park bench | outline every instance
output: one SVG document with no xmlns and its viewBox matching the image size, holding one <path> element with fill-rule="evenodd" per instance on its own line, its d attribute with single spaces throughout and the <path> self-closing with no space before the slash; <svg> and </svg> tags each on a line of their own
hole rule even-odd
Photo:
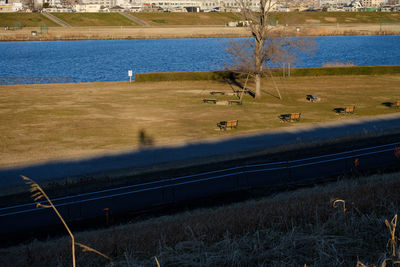
<svg viewBox="0 0 400 267">
<path fill-rule="evenodd" d="M 248 93 L 250 91 L 247 89 L 237 89 L 239 90 L 235 90 L 234 93 L 239 94 L 243 93 L 244 94 Z"/>
<path fill-rule="evenodd" d="M 299 121 L 301 116 L 301 113 L 291 113 L 287 114 L 282 114 L 278 117 L 283 121 L 287 121 L 285 122 L 289 121 L 290 122 L 295 121 Z"/>
<path fill-rule="evenodd" d="M 228 104 L 230 105 L 234 104 L 241 105 L 242 103 L 242 101 L 240 100 L 228 100 Z"/>
<path fill-rule="evenodd" d="M 219 91 L 213 91 L 209 93 L 212 95 L 225 95 L 225 92 Z"/>
<path fill-rule="evenodd" d="M 320 99 L 317 95 L 313 94 L 309 95 L 308 96 L 307 94 L 306 99 L 311 102 L 316 102 L 320 101 Z"/>
<path fill-rule="evenodd" d="M 217 100 L 218 99 L 203 99 L 203 102 L 206 103 L 211 103 L 216 104 Z"/>
<path fill-rule="evenodd" d="M 237 128 L 238 124 L 238 120 L 231 120 L 227 121 L 222 121 L 218 123 L 217 122 L 217 126 L 221 129 L 219 130 L 226 130 L 228 128 Z"/>
<path fill-rule="evenodd" d="M 339 108 L 338 111 L 338 113 L 343 114 L 353 114 L 355 111 L 355 107 L 354 105 L 352 106 L 347 106 L 343 108 Z"/>
</svg>

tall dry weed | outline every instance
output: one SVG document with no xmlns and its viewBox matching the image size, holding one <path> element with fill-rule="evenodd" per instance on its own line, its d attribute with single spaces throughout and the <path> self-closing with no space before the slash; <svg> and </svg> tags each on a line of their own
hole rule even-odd
<svg viewBox="0 0 400 267">
<path fill-rule="evenodd" d="M 84 252 L 89 251 L 97 254 L 109 260 L 111 266 L 113 266 L 113 262 L 111 258 L 100 252 L 92 248 L 80 243 L 75 242 L 75 238 L 72 232 L 63 218 L 55 206 L 42 188 L 36 182 L 29 178 L 25 176 L 21 175 L 22 179 L 30 186 L 31 197 L 36 203 L 36 207 L 51 208 L 57 215 L 67 231 L 70 236 L 71 240 L 72 249 L 72 266 L 74 267 L 76 266 L 75 251 L 75 247 L 76 245 L 82 248 Z M 48 204 L 44 204 L 38 200 L 42 200 L 45 199 Z"/>
</svg>

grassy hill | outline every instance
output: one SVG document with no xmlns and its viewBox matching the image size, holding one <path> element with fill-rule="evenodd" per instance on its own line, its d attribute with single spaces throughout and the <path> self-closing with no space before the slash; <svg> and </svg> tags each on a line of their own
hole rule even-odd
<svg viewBox="0 0 400 267">
<path fill-rule="evenodd" d="M 121 15 L 117 13 L 51 13 L 55 16 L 66 22 L 72 26 L 138 26 L 137 24 Z"/>
<path fill-rule="evenodd" d="M 299 24 L 338 24 L 379 23 L 400 23 L 400 14 L 392 12 L 291 12 L 289 13 L 285 12 L 283 13 L 275 13 L 271 14 L 271 21 L 280 24 L 286 24 L 290 25 Z M 217 12 L 207 13 L 168 13 L 158 12 L 156 13 L 130 13 L 134 16 L 146 22 L 152 26 L 195 25 L 225 25 L 231 21 L 237 21 L 241 18 L 235 13 L 221 13 Z M 52 13 L 52 14 L 65 21 L 72 26 L 138 26 L 138 25 L 119 14 L 113 13 Z M 52 27 L 59 26 L 38 13 L 0 13 L 0 26 L 7 25 L 12 26 L 14 21 L 20 21 L 23 26 L 30 27 L 36 27 L 45 24 Z"/>
<path fill-rule="evenodd" d="M 288 12 L 284 12 L 282 13 L 271 13 L 271 21 L 280 24 L 287 24 L 291 25 L 296 24 L 314 24 L 318 23 L 323 24 L 346 23 L 400 23 L 400 13 L 376 12 Z M 220 13 L 216 12 L 214 13 L 132 13 L 132 15 L 154 26 L 185 25 L 225 25 L 231 21 L 238 21 L 240 18 L 237 13 Z"/>
<path fill-rule="evenodd" d="M 58 27 L 59 25 L 50 20 L 39 13 L 0 13 L 0 26 L 2 27 L 6 25 L 10 27 L 14 27 L 15 23 L 19 23 L 23 27 L 39 27 L 43 25 L 46 25 L 50 27 Z"/>
<path fill-rule="evenodd" d="M 134 16 L 144 21 L 153 26 L 160 26 L 183 25 L 226 25 L 229 21 L 238 21 L 238 14 L 232 13 L 222 13 L 214 12 L 212 13 L 130 13 Z"/>
<path fill-rule="evenodd" d="M 279 24 L 308 24 L 319 23 L 323 24 L 342 23 L 381 23 L 400 23 L 400 14 L 392 12 L 291 12 L 289 13 L 277 13 L 272 16 L 275 17 Z"/>
</svg>

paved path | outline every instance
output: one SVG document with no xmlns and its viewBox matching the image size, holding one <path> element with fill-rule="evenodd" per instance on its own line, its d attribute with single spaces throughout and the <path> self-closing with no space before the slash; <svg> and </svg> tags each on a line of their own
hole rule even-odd
<svg viewBox="0 0 400 267">
<path fill-rule="evenodd" d="M 56 23 L 63 27 L 72 27 L 69 24 L 55 16 L 51 14 L 46 12 L 42 12 L 42 15 L 46 17 Z"/>
<path fill-rule="evenodd" d="M 142 26 L 146 26 L 145 27 L 149 26 L 149 24 L 133 16 L 128 13 L 124 12 L 120 12 L 118 13 L 130 20 Z"/>
</svg>

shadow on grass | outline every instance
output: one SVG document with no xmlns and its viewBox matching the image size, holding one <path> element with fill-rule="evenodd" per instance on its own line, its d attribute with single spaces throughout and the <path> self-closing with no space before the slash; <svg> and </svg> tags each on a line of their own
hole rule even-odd
<svg viewBox="0 0 400 267">
<path fill-rule="evenodd" d="M 280 99 L 279 96 L 275 95 L 272 93 L 265 90 L 260 90 L 267 95 L 268 95 L 275 98 Z M 254 96 L 255 98 L 255 95 L 253 92 Z"/>
<path fill-rule="evenodd" d="M 395 103 L 391 102 L 382 102 L 384 103 L 380 103 L 384 106 L 389 107 L 393 107 Z"/>
<path fill-rule="evenodd" d="M 101 216 L 111 216 L 110 210 L 116 212 L 129 203 L 129 209 L 134 210 L 167 203 L 175 199 L 174 191 L 169 189 L 175 182 L 163 179 L 178 177 L 181 170 L 187 167 L 190 175 L 211 170 L 218 164 L 218 169 L 227 162 L 242 162 L 244 155 L 250 157 L 254 152 L 265 151 L 285 151 L 304 148 L 317 144 L 328 144 L 342 140 L 372 137 L 379 135 L 385 135 L 389 132 L 399 134 L 400 114 L 392 114 L 361 120 L 348 120 L 339 124 L 335 123 L 318 126 L 270 132 L 249 136 L 241 136 L 228 139 L 200 142 L 176 146 L 154 147 L 76 160 L 50 162 L 4 169 L 0 169 L 0 193 L 3 199 L 11 195 L 26 192 L 26 185 L 22 180 L 17 178 L 22 174 L 34 178 L 46 187 L 53 190 L 61 190 L 64 197 L 72 189 L 80 194 L 68 200 L 70 204 L 66 205 L 59 205 L 61 214 L 67 214 L 66 219 L 84 218 L 83 216 L 94 219 Z M 0 224 L 0 236 L 4 236 L 27 228 L 26 220 L 13 217 L 2 217 Z M 201 190 L 220 193 L 218 187 L 208 187 L 207 184 L 199 187 L 191 187 L 190 191 L 185 191 L 182 196 L 188 199 Z M 121 197 L 118 201 L 109 199 L 107 194 L 112 191 L 99 191 L 94 194 L 85 194 L 95 190 L 108 190 L 112 187 L 116 187 L 119 183 L 136 187 L 124 188 L 120 191 L 113 191 L 113 196 Z M 29 212 L 28 217 L 30 227 L 43 226 L 44 219 Z M 162 182 L 154 189 L 147 186 L 155 181 Z M 148 137 L 144 129 L 138 136 L 144 140 Z M 224 188 L 234 188 L 224 182 Z M 11 215 L 20 216 L 19 210 Z M 21 199 L 17 198 L 16 203 L 21 205 Z M 53 216 L 46 219 L 51 224 Z M 198 180 L 193 180 L 193 185 L 197 184 Z M 181 180 L 188 186 L 187 180 Z M 210 170 L 210 164 L 215 164 Z M 3 209 L 3 213 L 10 211 Z M 38 213 L 43 211 L 37 208 Z M 76 207 L 74 203 L 80 203 Z"/>
<path fill-rule="evenodd" d="M 246 93 L 250 95 L 250 96 L 254 98 L 255 97 L 255 93 L 252 91 L 245 88 L 244 84 L 242 84 L 242 75 L 238 73 L 230 72 L 229 71 L 229 75 L 228 75 L 223 78 L 223 80 L 229 84 L 234 92 L 239 91 L 234 88 L 234 86 L 235 86 L 239 88 L 239 90 L 246 90 Z"/>
<path fill-rule="evenodd" d="M 224 155 L 240 154 L 250 151 L 258 150 L 301 142 L 302 143 L 313 142 L 346 136 L 376 132 L 383 133 L 388 130 L 397 128 L 400 118 L 398 114 L 391 114 L 370 119 L 360 120 L 352 120 L 339 125 L 335 123 L 319 127 L 307 128 L 303 130 L 284 130 L 276 132 L 270 132 L 257 135 L 237 137 L 229 139 L 192 143 L 174 146 L 154 146 L 154 141 L 144 130 L 138 132 L 138 138 L 142 140 L 143 145 L 153 145 L 153 146 L 119 153 L 113 153 L 86 158 L 82 158 L 71 160 L 52 161 L 28 165 L 5 168 L 0 168 L 0 189 L 11 188 L 25 183 L 16 178 L 21 174 L 33 178 L 39 182 L 53 181 L 57 180 L 61 183 L 72 183 L 75 176 L 77 181 L 86 177 L 104 177 L 119 176 L 121 172 L 125 171 L 129 172 L 135 168 L 146 171 L 147 167 L 153 171 L 155 165 L 165 165 L 169 168 L 177 166 L 179 162 L 196 162 L 201 158 L 205 158 Z"/>
<path fill-rule="evenodd" d="M 344 113 L 345 112 L 345 108 L 339 107 L 341 108 L 335 108 L 332 110 L 336 113 L 341 114 L 339 113 Z"/>
<path fill-rule="evenodd" d="M 145 147 L 149 147 L 153 146 L 154 142 L 154 138 L 153 138 L 148 135 L 144 129 L 140 129 L 138 134 L 139 144 L 139 145 L 141 148 Z"/>
</svg>

